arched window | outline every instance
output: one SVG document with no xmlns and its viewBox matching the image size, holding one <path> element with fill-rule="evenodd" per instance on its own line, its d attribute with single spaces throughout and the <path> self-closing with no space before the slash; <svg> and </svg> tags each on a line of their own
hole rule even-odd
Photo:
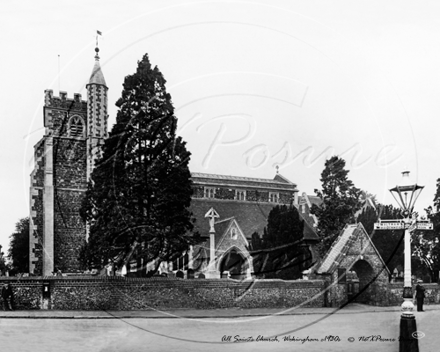
<svg viewBox="0 0 440 352">
<path fill-rule="evenodd" d="M 70 118 L 69 125 L 69 136 L 74 137 L 82 137 L 84 132 L 84 124 L 83 119 L 79 116 L 73 116 Z"/>
</svg>

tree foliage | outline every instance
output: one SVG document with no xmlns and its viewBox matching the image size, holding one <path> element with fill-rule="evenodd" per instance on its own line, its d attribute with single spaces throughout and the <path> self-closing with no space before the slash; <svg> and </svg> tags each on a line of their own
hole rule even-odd
<svg viewBox="0 0 440 352">
<path fill-rule="evenodd" d="M 12 273 L 29 273 L 29 217 L 20 219 L 16 224 L 15 230 L 10 236 L 10 241 L 8 253 L 8 259 L 10 260 L 11 268 Z"/>
<path fill-rule="evenodd" d="M 391 273 L 397 267 L 403 268 L 404 252 L 404 245 L 403 240 L 404 230 L 374 230 L 374 223 L 379 221 L 379 219 L 384 220 L 400 219 L 402 218 L 400 209 L 396 208 L 391 205 L 384 205 L 378 204 L 376 209 L 370 207 L 365 209 L 357 218 L 357 222 L 363 223 L 362 224 L 370 236 L 374 244 Z"/>
<path fill-rule="evenodd" d="M 302 244 L 303 233 L 304 229 L 304 220 L 301 219 L 297 209 L 293 206 L 282 205 L 274 207 L 269 214 L 267 226 L 262 237 L 257 234 L 253 234 L 251 243 L 254 269 L 257 277 L 268 278 L 293 279 L 299 279 L 302 275 L 302 271 L 308 268 L 311 264 L 311 254 L 308 248 Z"/>
<path fill-rule="evenodd" d="M 4 254 L 2 251 L 2 247 L 0 244 L 0 276 L 3 276 L 5 273 L 7 269 L 7 265 L 5 261 Z"/>
<path fill-rule="evenodd" d="M 82 252 L 82 260 L 88 266 L 101 267 L 112 261 L 120 266 L 134 260 L 142 260 L 144 264 L 153 260 L 157 262 L 173 260 L 197 241 L 197 237 L 192 235 L 193 222 L 189 208 L 192 193 L 190 175 L 188 166 L 190 155 L 182 138 L 176 136 L 177 121 L 171 99 L 165 88 L 166 81 L 157 67 L 152 68 L 147 55 L 139 62 L 135 73 L 125 78 L 121 97 L 116 104 L 118 108 L 116 122 L 102 148 L 102 155 L 96 163 L 81 210 L 82 217 L 88 222 L 90 231 L 89 240 Z"/>
<path fill-rule="evenodd" d="M 336 155 L 325 161 L 325 168 L 321 174 L 322 190 L 315 189 L 315 193 L 322 200 L 322 204 L 318 207 L 315 203 L 311 209 L 311 213 L 316 215 L 318 218 L 317 232 L 321 239 L 320 243 L 317 247 L 321 256 L 325 255 L 340 232 L 346 224 L 355 222 L 355 213 L 360 209 L 361 205 L 360 199 L 361 195 L 361 190 L 355 187 L 352 181 L 348 179 L 348 172 L 345 168 L 345 161 Z"/>
<path fill-rule="evenodd" d="M 436 192 L 433 199 L 434 207 L 429 207 L 425 210 L 428 218 L 433 224 L 433 231 L 419 231 L 415 233 L 412 239 L 413 240 L 415 256 L 419 259 L 420 264 L 422 264 L 433 281 L 437 281 L 439 276 L 440 264 L 440 189 L 440 179 L 437 179 L 436 186 Z"/>
</svg>

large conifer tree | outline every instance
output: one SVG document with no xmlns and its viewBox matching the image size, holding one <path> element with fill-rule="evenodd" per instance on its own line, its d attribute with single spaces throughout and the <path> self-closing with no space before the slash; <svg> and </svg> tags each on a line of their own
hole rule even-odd
<svg viewBox="0 0 440 352">
<path fill-rule="evenodd" d="M 197 240 L 191 233 L 194 225 L 189 208 L 192 193 L 190 175 L 188 165 L 190 156 L 181 137 L 176 137 L 176 129 L 177 121 L 171 99 L 165 88 L 166 81 L 157 67 L 152 68 L 147 55 L 139 62 L 135 73 L 126 77 L 123 86 L 122 97 L 115 103 L 119 109 L 117 113 L 116 122 L 102 148 L 102 155 L 96 163 L 81 211 L 82 216 L 89 224 L 89 240 L 82 253 L 82 260 L 89 266 L 101 267 L 110 262 L 116 263 L 119 267 L 129 261 L 143 259 L 144 264 L 156 259 L 158 264 L 162 261 L 170 261 L 181 255 L 192 244 Z"/>
<path fill-rule="evenodd" d="M 348 172 L 345 168 L 345 161 L 336 155 L 325 161 L 325 168 L 321 174 L 322 190 L 315 190 L 316 195 L 322 199 L 322 203 L 320 206 L 312 205 L 311 213 L 318 217 L 318 225 L 317 230 L 321 240 L 318 249 L 322 257 L 327 252 L 338 235 L 345 225 L 355 221 L 355 213 L 360 209 L 361 205 L 360 198 L 361 194 L 361 190 L 355 187 L 352 181 L 348 179 Z"/>
</svg>

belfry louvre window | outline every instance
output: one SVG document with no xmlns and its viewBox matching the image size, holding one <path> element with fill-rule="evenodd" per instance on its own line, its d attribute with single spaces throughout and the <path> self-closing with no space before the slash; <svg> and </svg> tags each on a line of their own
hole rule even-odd
<svg viewBox="0 0 440 352">
<path fill-rule="evenodd" d="M 205 187 L 204 190 L 204 197 L 207 198 L 215 198 L 215 188 L 211 187 Z"/>
<path fill-rule="evenodd" d="M 84 125 L 82 119 L 78 116 L 74 116 L 70 119 L 69 128 L 69 135 L 72 137 L 82 137 L 83 135 L 84 129 Z"/>
</svg>

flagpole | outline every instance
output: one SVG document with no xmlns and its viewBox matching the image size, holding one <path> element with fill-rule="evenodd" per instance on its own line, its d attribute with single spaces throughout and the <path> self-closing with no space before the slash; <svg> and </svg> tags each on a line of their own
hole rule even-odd
<svg viewBox="0 0 440 352">
<path fill-rule="evenodd" d="M 60 72 L 60 56 L 58 53 L 58 84 L 59 88 L 58 92 L 60 92 L 60 79 L 61 81 Z"/>
</svg>

